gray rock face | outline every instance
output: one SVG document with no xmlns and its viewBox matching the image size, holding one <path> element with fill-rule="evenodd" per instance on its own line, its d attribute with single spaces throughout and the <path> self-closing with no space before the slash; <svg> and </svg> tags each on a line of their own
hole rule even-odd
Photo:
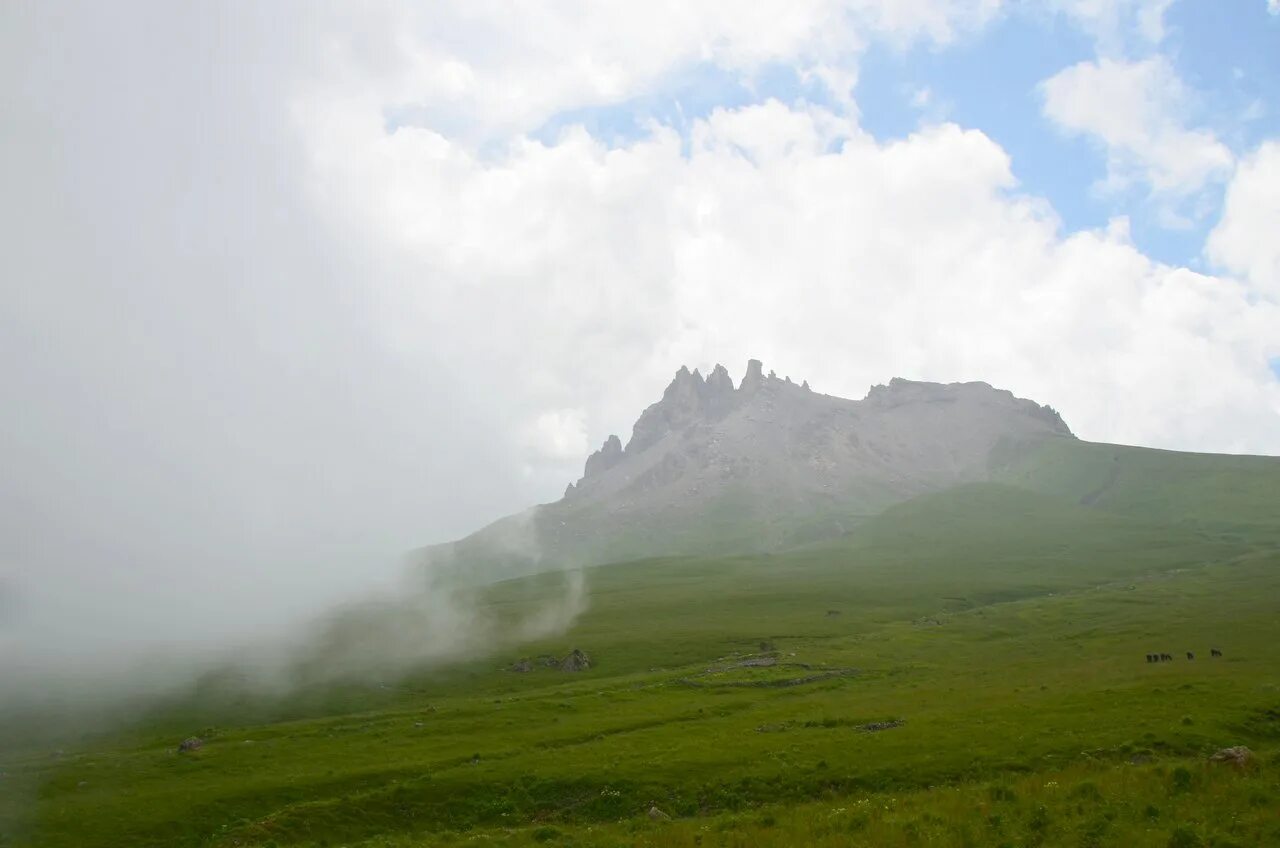
<svg viewBox="0 0 1280 848">
<path fill-rule="evenodd" d="M 1001 451 L 1045 439 L 1074 437 L 1056 411 L 981 382 L 942 384 L 895 379 L 872 388 L 862 401 L 829 396 L 764 371 L 761 361 L 751 359 L 737 389 L 723 366 L 717 365 L 707 378 L 682 366 L 659 400 L 641 413 L 625 446 L 613 435 L 587 460 L 584 473 L 560 501 L 502 520 L 459 543 L 428 550 L 501 571 L 512 539 L 520 540 L 517 572 L 667 554 L 774 550 L 848 532 L 866 517 L 919 494 L 989 478 Z"/>
<path fill-rule="evenodd" d="M 623 449 L 620 439 L 615 435 L 610 435 L 601 448 L 587 459 L 584 472 L 584 478 L 598 476 L 614 466 L 623 459 Z"/>
</svg>

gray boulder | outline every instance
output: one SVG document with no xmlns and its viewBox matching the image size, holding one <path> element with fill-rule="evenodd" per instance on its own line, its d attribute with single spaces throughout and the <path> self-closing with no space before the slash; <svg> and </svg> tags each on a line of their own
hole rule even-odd
<svg viewBox="0 0 1280 848">
<path fill-rule="evenodd" d="M 564 659 L 560 661 L 559 666 L 563 671 L 574 672 L 584 671 L 591 667 L 591 661 L 589 656 L 575 647 Z"/>
</svg>

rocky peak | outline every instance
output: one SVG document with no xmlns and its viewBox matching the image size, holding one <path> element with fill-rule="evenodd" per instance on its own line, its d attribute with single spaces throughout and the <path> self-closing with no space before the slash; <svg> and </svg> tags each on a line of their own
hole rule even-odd
<svg viewBox="0 0 1280 848">
<path fill-rule="evenodd" d="M 749 359 L 746 372 L 739 387 L 739 392 L 752 393 L 756 390 L 763 384 L 764 380 L 762 369 L 762 361 L 755 359 Z"/>
<path fill-rule="evenodd" d="M 623 457 L 623 448 L 618 435 L 610 435 L 605 441 L 600 449 L 591 455 L 586 462 L 583 479 L 588 479 L 597 476 L 617 464 Z"/>
<path fill-rule="evenodd" d="M 639 452 L 656 443 L 669 433 L 701 420 L 711 420 L 721 417 L 735 405 L 737 393 L 725 367 L 718 364 L 712 370 L 710 376 L 704 379 L 698 370 L 690 372 L 687 367 L 682 366 L 664 392 L 662 399 L 645 410 L 636 422 L 631 439 L 624 450 L 629 454 Z"/>
<path fill-rule="evenodd" d="M 894 376 L 887 385 L 875 385 L 869 391 L 864 400 L 878 407 L 890 408 L 909 404 L 930 403 L 950 403 L 964 401 L 980 403 L 1015 414 L 1020 414 L 1048 425 L 1050 432 L 1067 436 L 1073 435 L 1063 419 L 1052 407 L 1042 406 L 1034 401 L 1016 397 L 1011 391 L 995 388 L 988 383 L 980 381 L 944 384 L 910 380 Z"/>
<path fill-rule="evenodd" d="M 735 390 L 732 380 L 726 368 L 720 364 L 716 364 L 706 379 L 705 386 L 707 397 L 714 397 L 731 395 Z"/>
<path fill-rule="evenodd" d="M 749 408 L 763 402 L 769 409 L 785 409 L 787 420 L 814 415 L 813 409 L 844 407 L 863 410 L 862 415 L 884 416 L 885 426 L 926 429 L 950 415 L 948 427 L 995 427 L 1019 433 L 1029 425 L 1030 431 L 1071 436 L 1069 429 L 1055 411 L 980 382 L 941 384 L 894 378 L 886 385 L 873 386 L 862 402 L 815 396 L 806 380 L 798 384 L 789 377 L 780 377 L 773 371 L 765 372 L 761 360 L 751 359 L 737 389 L 724 366 L 717 363 L 705 379 L 698 370 L 680 367 L 659 400 L 642 412 L 625 447 L 617 436 L 611 436 L 587 460 L 583 478 L 565 494 L 574 494 L 586 484 L 595 492 L 595 479 L 603 477 L 614 467 L 646 452 L 672 434 L 685 432 L 694 427 L 720 427 L 723 420 L 735 420 L 733 433 L 756 420 Z M 878 438 L 873 424 L 860 425 L 859 438 Z M 626 474 L 656 474 L 642 460 Z M 825 425 L 814 424 L 804 437 L 817 444 L 823 437 L 815 436 Z M 663 461 L 679 465 L 683 460 L 675 458 Z M 821 460 L 829 464 L 834 461 L 824 453 Z M 906 458 L 903 467 L 916 459 Z M 772 411 L 764 416 L 772 421 Z"/>
</svg>

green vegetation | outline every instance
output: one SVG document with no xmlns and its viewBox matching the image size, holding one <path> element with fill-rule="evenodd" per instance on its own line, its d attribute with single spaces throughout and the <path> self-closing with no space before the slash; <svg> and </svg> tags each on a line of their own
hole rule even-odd
<svg viewBox="0 0 1280 848">
<path fill-rule="evenodd" d="M 773 556 L 671 558 L 590 569 L 590 606 L 569 634 L 392 683 L 295 692 L 286 698 L 250 697 L 212 681 L 195 697 L 142 716 L 134 727 L 84 741 L 57 758 L 45 747 L 0 754 L 1 788 L 0 804 L 29 813 L 0 840 L 2 846 L 388 846 L 462 845 L 891 846 L 1249 846 L 1280 843 L 1280 549 L 1280 464 L 1265 459 L 1207 458 L 1066 442 L 1007 462 L 1001 483 L 968 486 L 893 507 L 845 538 Z M 543 575 L 494 586 L 485 602 L 513 614 L 564 589 L 561 575 Z M 506 669 L 519 656 L 563 655 L 576 646 L 591 654 L 595 667 L 576 674 L 538 666 L 527 674 Z M 1246 744 L 1256 755 L 1245 767 L 1209 761 L 1216 749 Z M 206 739 L 201 750 L 178 755 L 177 741 L 194 733 Z M 1168 652 L 1174 662 L 1147 663 L 1151 652 Z"/>
</svg>

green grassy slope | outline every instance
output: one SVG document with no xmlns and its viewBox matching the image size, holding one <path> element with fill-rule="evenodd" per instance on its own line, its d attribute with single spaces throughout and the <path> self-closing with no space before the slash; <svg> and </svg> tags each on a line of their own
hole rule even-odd
<svg viewBox="0 0 1280 848">
<path fill-rule="evenodd" d="M 483 657 L 384 689 L 351 689 L 254 713 L 248 703 L 220 713 L 212 698 L 55 757 L 35 750 L 0 760 L 11 786 L 32 786 L 26 823 L 0 840 L 5 846 L 411 846 L 436 844 L 713 845 L 1252 845 L 1280 843 L 1280 673 L 1280 561 L 1261 509 L 1227 533 L 1217 523 L 1230 490 L 1173 527 L 1133 481 L 1083 504 L 1065 468 L 1030 480 L 1040 492 L 997 484 L 969 486 L 897 506 L 839 542 L 776 556 L 662 559 L 589 570 L 590 607 L 568 634 L 518 651 L 531 656 L 582 647 L 597 661 L 587 673 L 506 671 L 517 654 Z M 559 575 L 544 575 L 495 586 L 487 603 L 513 611 L 563 588 Z M 1206 762 L 1209 752 L 1234 743 L 1249 745 L 1259 756 L 1245 771 Z M 177 739 L 198 731 L 210 741 L 194 755 L 173 752 Z M 294 720 L 246 726 L 246 717 L 271 712 Z M 1176 662 L 1147 664 L 1151 651 L 1172 652 Z M 653 822 L 644 814 L 653 804 L 675 820 Z M 736 663 L 764 656 L 778 663 L 761 669 Z"/>
<path fill-rule="evenodd" d="M 1208 532 L 1270 544 L 1280 542 L 1280 457 L 1238 456 L 1187 453 L 1058 439 L 1044 441 L 1028 452 L 1012 452 L 1001 460 L 996 480 L 1127 516 L 1201 529 Z"/>
</svg>

